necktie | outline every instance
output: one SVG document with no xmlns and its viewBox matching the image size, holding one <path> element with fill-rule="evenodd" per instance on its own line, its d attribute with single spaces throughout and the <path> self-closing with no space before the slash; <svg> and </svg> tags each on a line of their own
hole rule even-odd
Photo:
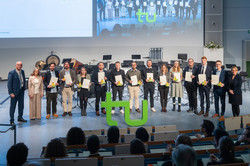
<svg viewBox="0 0 250 166">
<path fill-rule="evenodd" d="M 201 74 L 205 73 L 204 72 L 204 67 L 202 67 Z"/>
<path fill-rule="evenodd" d="M 22 89 L 23 83 L 21 71 L 19 71 L 19 76 L 20 82 L 20 86 Z"/>
</svg>

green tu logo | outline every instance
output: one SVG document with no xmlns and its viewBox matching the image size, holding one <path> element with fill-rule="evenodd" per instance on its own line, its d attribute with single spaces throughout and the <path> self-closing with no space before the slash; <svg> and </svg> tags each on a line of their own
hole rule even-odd
<svg viewBox="0 0 250 166">
<path fill-rule="evenodd" d="M 147 122 L 148 118 L 148 102 L 147 100 L 143 100 L 143 102 L 142 119 L 135 119 L 131 120 L 130 117 L 130 106 L 129 101 L 112 101 L 111 98 L 111 94 L 112 93 L 108 92 L 106 94 L 106 102 L 101 102 L 101 107 L 105 107 L 106 109 L 106 118 L 108 125 L 113 126 L 117 126 L 117 121 L 113 120 L 112 121 L 111 111 L 112 107 L 124 107 L 125 109 L 125 122 L 130 126 L 139 126 L 143 125 Z"/>
<path fill-rule="evenodd" d="M 154 12 L 154 19 L 153 20 L 149 20 L 148 16 L 149 18 L 148 13 L 143 12 L 142 13 L 140 8 L 136 14 L 138 17 L 138 21 L 141 23 L 143 23 L 143 20 L 141 18 L 142 15 L 146 15 L 146 20 L 148 23 L 152 23 L 156 21 L 156 12 Z"/>
</svg>

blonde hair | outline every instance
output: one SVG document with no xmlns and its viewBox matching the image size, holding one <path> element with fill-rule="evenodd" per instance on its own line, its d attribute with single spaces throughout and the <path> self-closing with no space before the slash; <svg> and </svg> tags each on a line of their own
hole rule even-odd
<svg viewBox="0 0 250 166">
<path fill-rule="evenodd" d="M 33 72 L 29 75 L 34 76 L 35 76 L 35 70 L 38 70 L 38 76 L 40 76 L 40 70 L 38 68 L 34 68 Z"/>
<path fill-rule="evenodd" d="M 167 64 L 162 64 L 161 69 L 162 74 L 164 71 L 163 70 L 163 66 L 165 66 L 166 67 L 165 72 L 166 73 L 168 73 L 168 69 L 166 65 Z"/>
<path fill-rule="evenodd" d="M 173 65 L 173 72 L 177 72 L 175 71 L 180 72 L 180 65 L 179 61 L 175 61 L 174 64 L 177 62 L 178 63 L 177 70 L 176 69 L 175 65 Z"/>
<path fill-rule="evenodd" d="M 237 72 L 238 70 L 238 68 L 236 66 L 232 66 L 231 68 L 231 72 L 234 68 Z"/>
<path fill-rule="evenodd" d="M 84 69 L 86 73 L 85 72 L 85 77 L 87 75 L 87 71 L 85 67 L 82 67 L 80 71 L 80 76 L 82 76 L 82 69 Z"/>
</svg>

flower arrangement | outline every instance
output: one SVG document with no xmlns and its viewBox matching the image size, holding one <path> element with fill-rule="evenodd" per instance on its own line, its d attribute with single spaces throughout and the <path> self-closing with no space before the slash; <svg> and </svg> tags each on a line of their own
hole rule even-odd
<svg viewBox="0 0 250 166">
<path fill-rule="evenodd" d="M 122 86 L 123 84 L 119 81 L 118 80 L 117 86 Z"/>
<path fill-rule="evenodd" d="M 79 88 L 83 87 L 82 86 L 81 82 L 80 84 L 79 82 Z"/>
<path fill-rule="evenodd" d="M 52 86 L 54 89 L 55 85 L 55 84 L 56 83 L 52 82 Z"/>
<path fill-rule="evenodd" d="M 141 85 L 143 83 L 140 81 L 138 81 L 138 85 Z"/>
<path fill-rule="evenodd" d="M 220 82 L 216 85 L 220 87 L 222 86 L 222 83 Z"/>
<path fill-rule="evenodd" d="M 210 42 L 205 45 L 205 48 L 212 49 L 217 49 L 222 48 L 222 46 L 218 44 L 217 44 L 213 41 Z"/>
<path fill-rule="evenodd" d="M 105 80 L 103 78 L 101 81 L 101 84 L 105 84 Z"/>
<path fill-rule="evenodd" d="M 203 81 L 201 84 L 205 86 L 206 85 L 206 81 Z"/>
<path fill-rule="evenodd" d="M 150 82 L 153 82 L 153 80 L 150 76 L 148 81 Z"/>
<path fill-rule="evenodd" d="M 178 80 L 175 76 L 173 80 L 173 81 L 177 82 Z"/>
<path fill-rule="evenodd" d="M 169 83 L 167 81 L 165 86 L 168 87 L 169 87 Z"/>
</svg>

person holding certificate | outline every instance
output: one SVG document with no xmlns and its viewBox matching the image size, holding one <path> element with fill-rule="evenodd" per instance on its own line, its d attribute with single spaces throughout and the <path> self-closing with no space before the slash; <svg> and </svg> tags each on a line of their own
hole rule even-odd
<svg viewBox="0 0 250 166">
<path fill-rule="evenodd" d="M 92 80 L 95 84 L 95 89 L 96 101 L 95 105 L 96 111 L 96 115 L 98 116 L 100 115 L 99 110 L 99 108 L 100 98 L 102 102 L 106 100 L 107 84 L 107 73 L 104 69 L 104 65 L 103 62 L 99 62 L 98 65 L 98 70 L 94 71 L 92 75 Z M 101 108 L 101 112 L 104 114 L 106 114 L 105 108 Z"/>
<path fill-rule="evenodd" d="M 31 120 L 40 119 L 41 119 L 41 99 L 43 96 L 43 82 L 42 77 L 38 74 L 40 74 L 39 69 L 35 68 L 29 79 L 28 87 L 29 93 L 29 98 L 30 118 Z"/>
<path fill-rule="evenodd" d="M 148 91 L 150 94 L 150 102 L 151 110 L 152 112 L 156 112 L 155 108 L 154 107 L 154 96 L 155 84 L 155 80 L 157 80 L 157 74 L 156 70 L 152 68 L 152 60 L 147 60 L 147 68 L 145 68 L 142 72 L 142 79 L 144 83 L 144 100 L 148 100 Z"/>
<path fill-rule="evenodd" d="M 89 74 L 88 75 L 87 71 L 85 67 L 82 67 L 80 71 L 80 74 L 78 75 L 77 76 L 76 84 L 78 88 L 79 96 L 80 100 L 81 116 L 87 116 L 86 110 L 87 106 L 88 99 L 89 95 L 89 92 L 91 84 L 91 78 Z"/>
<path fill-rule="evenodd" d="M 197 68 L 198 67 L 194 66 L 194 61 L 191 57 L 190 59 L 189 57 L 188 62 L 189 65 L 184 69 L 183 74 L 184 80 L 185 78 L 184 86 L 186 89 L 188 95 L 189 105 L 189 110 L 188 108 L 187 112 L 195 112 L 193 113 L 198 114 L 197 107 L 197 78 L 196 76 Z"/>
<path fill-rule="evenodd" d="M 60 78 L 61 83 L 60 86 L 62 93 L 62 99 L 63 109 L 64 113 L 62 115 L 63 117 L 67 115 L 72 116 L 72 103 L 73 91 L 74 85 L 76 78 L 76 74 L 74 70 L 70 69 L 70 64 L 67 60 L 65 63 L 64 61 L 64 68 L 65 69 L 61 70 L 59 80 Z M 67 98 L 68 100 L 68 111 L 67 108 Z"/>
<path fill-rule="evenodd" d="M 166 110 L 168 100 L 169 86 L 171 79 L 170 72 L 169 74 L 168 69 L 166 65 L 164 63 L 161 67 L 161 69 L 158 75 L 158 79 L 159 83 L 158 85 L 158 89 L 160 93 L 160 100 L 162 109 L 161 112 L 167 112 L 167 108 Z"/>
<path fill-rule="evenodd" d="M 242 79 L 240 75 L 238 73 L 238 68 L 235 66 L 231 68 L 232 75 L 229 76 L 229 78 L 228 83 L 229 83 L 228 87 L 229 91 L 229 103 L 233 104 L 232 105 L 232 110 L 233 116 L 239 116 L 240 112 L 240 108 L 239 105 L 242 105 L 242 92 L 241 88 L 242 84 Z"/>
<path fill-rule="evenodd" d="M 200 99 L 200 104 L 201 110 L 198 114 L 199 116 L 202 115 L 204 115 L 205 118 L 209 116 L 210 102 L 210 97 L 211 81 L 212 69 L 211 67 L 207 65 L 207 59 L 204 55 L 201 59 L 201 65 L 198 69 L 197 73 L 198 77 L 198 84 Z M 206 111 L 205 116 L 204 114 L 204 94 L 206 98 Z"/>
<path fill-rule="evenodd" d="M 132 63 L 132 69 L 128 70 L 126 74 L 125 78 L 129 85 L 128 86 L 129 93 L 130 105 L 130 112 L 132 111 L 133 105 L 133 100 L 135 97 L 135 106 L 136 112 L 140 113 L 141 111 L 139 109 L 139 94 L 141 82 L 141 72 L 136 68 L 137 66 L 136 62 L 134 60 Z"/>
<path fill-rule="evenodd" d="M 59 72 L 54 70 L 56 65 L 54 62 L 49 65 L 50 70 L 46 73 L 44 77 L 44 81 L 43 81 L 46 88 L 46 97 L 47 101 L 46 104 L 46 108 L 47 114 L 46 119 L 49 119 L 51 114 L 51 102 L 52 104 L 52 113 L 53 117 L 58 117 L 57 112 L 56 105 L 57 107 L 57 98 L 59 82 Z"/>
<path fill-rule="evenodd" d="M 221 115 L 219 120 L 224 120 L 225 106 L 225 97 L 226 91 L 225 87 L 226 81 L 226 74 L 225 70 L 221 68 L 222 66 L 222 62 L 219 60 L 217 60 L 216 63 L 216 70 L 213 71 L 212 79 L 211 82 L 213 86 L 214 97 L 215 103 L 215 113 L 212 117 L 214 118 L 219 116 L 219 97 L 221 101 Z"/>
<path fill-rule="evenodd" d="M 181 99 L 183 96 L 182 80 L 182 74 L 183 72 L 178 61 L 176 61 L 175 60 L 174 65 L 170 70 L 172 82 L 171 85 L 171 95 L 173 102 L 173 107 L 172 111 L 175 111 L 176 99 L 177 96 L 178 100 L 178 112 L 181 112 Z"/>
<path fill-rule="evenodd" d="M 122 101 L 123 90 L 124 88 L 125 78 L 125 74 L 124 70 L 120 69 L 121 66 L 119 61 L 118 60 L 115 64 L 115 69 L 112 70 L 110 74 L 110 81 L 112 84 L 113 100 L 114 102 L 116 100 L 117 92 L 119 96 L 119 101 Z M 121 106 L 120 109 L 120 113 L 124 114 L 124 111 Z M 112 108 L 112 109 L 111 113 L 114 114 L 115 112 L 115 108 Z"/>
</svg>

